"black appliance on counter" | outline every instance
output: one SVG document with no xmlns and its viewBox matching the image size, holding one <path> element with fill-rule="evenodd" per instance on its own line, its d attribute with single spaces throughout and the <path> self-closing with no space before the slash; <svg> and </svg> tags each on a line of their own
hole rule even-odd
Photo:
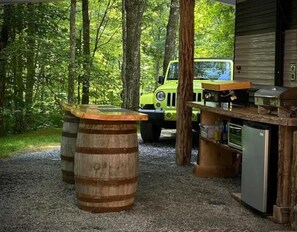
<svg viewBox="0 0 297 232">
<path fill-rule="evenodd" d="M 228 107 L 229 106 L 230 108 L 230 103 L 247 106 L 249 102 L 249 92 L 247 89 L 241 90 L 228 90 L 222 91 L 208 90 L 204 89 L 203 92 L 204 104 L 206 104 L 206 102 L 215 102 L 220 104 L 223 103 L 229 103 Z"/>
<path fill-rule="evenodd" d="M 218 103 L 221 107 L 221 103 L 228 103 L 228 107 L 230 107 L 230 103 L 247 106 L 249 102 L 249 90 L 251 87 L 251 82 L 247 81 L 242 82 L 236 81 L 224 81 L 219 82 L 213 81 L 214 82 L 206 83 L 202 83 L 203 92 L 204 104 L 206 104 L 206 102 L 213 102 Z"/>
</svg>

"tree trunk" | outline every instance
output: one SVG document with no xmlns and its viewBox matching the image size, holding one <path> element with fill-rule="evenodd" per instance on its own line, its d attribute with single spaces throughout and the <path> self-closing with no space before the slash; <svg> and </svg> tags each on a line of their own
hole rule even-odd
<svg viewBox="0 0 297 232">
<path fill-rule="evenodd" d="M 125 2 L 126 18 L 126 46 L 124 54 L 126 58 L 125 76 L 124 77 L 125 79 L 123 83 L 124 84 L 123 103 L 124 108 L 134 110 L 138 109 L 139 105 L 139 99 L 140 77 L 140 52 L 141 30 L 141 26 L 142 18 L 145 6 L 145 0 L 130 0 Z"/>
<path fill-rule="evenodd" d="M 79 30 L 78 37 L 76 39 L 76 56 L 81 57 L 82 55 L 82 32 L 83 31 Z M 77 103 L 81 103 L 81 91 L 82 77 L 79 73 L 77 77 Z"/>
<path fill-rule="evenodd" d="M 75 87 L 74 82 L 76 74 L 75 70 L 76 56 L 75 52 L 76 48 L 76 27 L 75 23 L 76 19 L 76 0 L 71 0 L 71 4 L 70 21 L 70 58 L 68 70 L 68 103 L 75 103 L 75 97 L 74 93 Z"/>
<path fill-rule="evenodd" d="M 25 117 L 24 119 L 25 106 L 24 95 L 25 91 L 23 71 L 25 67 L 24 62 L 24 54 L 20 51 L 12 54 L 11 63 L 12 77 L 14 85 L 13 84 L 14 94 L 14 107 L 13 111 L 15 120 L 13 131 L 19 133 L 24 132 L 26 128 Z M 14 41 L 19 44 L 25 44 L 25 41 L 23 37 L 16 36 L 24 31 L 24 21 L 20 19 L 23 17 L 24 11 L 24 5 L 18 5 L 13 8 L 13 15 L 21 16 L 20 18 L 16 17 L 12 18 L 12 22 L 16 22 L 10 27 L 10 37 L 11 41 Z"/>
<path fill-rule="evenodd" d="M 26 91 L 25 100 L 26 104 L 26 121 L 28 125 L 32 120 L 32 114 L 33 94 L 33 89 L 35 81 L 35 30 L 34 11 L 35 13 L 34 5 L 33 3 L 29 3 L 27 4 L 28 10 L 28 15 L 30 15 L 33 17 L 28 17 L 28 30 L 27 39 L 28 43 L 27 52 L 27 70 Z"/>
<path fill-rule="evenodd" d="M 193 96 L 193 92 L 194 48 L 194 10 L 195 0 L 180 0 L 180 27 L 179 68 L 179 78 L 177 98 L 177 115 L 176 158 L 176 163 L 179 165 L 185 165 L 190 164 L 191 157 L 192 143 L 192 109 L 186 105 L 186 101 L 191 101 Z"/>
<path fill-rule="evenodd" d="M 23 56 L 20 52 L 20 54 L 14 54 L 12 58 L 12 65 L 14 84 L 15 106 L 15 122 L 14 131 L 18 133 L 20 133 L 24 132 L 26 128 L 26 124 L 24 118 L 24 112 L 25 108 L 24 95 L 25 90 L 24 85 L 23 74 L 24 64 L 23 60 L 24 60 Z M 18 24 L 17 28 L 13 28 L 11 31 L 12 36 L 11 37 L 14 41 L 18 32 L 20 33 L 23 31 L 23 27 L 22 22 L 18 22 Z M 18 40 L 19 43 L 23 43 L 25 41 L 22 41 Z"/>
<path fill-rule="evenodd" d="M 1 53 L 0 60 L 0 137 L 4 136 L 5 132 L 4 121 L 4 100 L 5 94 L 6 74 L 6 70 L 5 65 L 6 67 L 6 61 L 5 56 L 2 56 L 3 49 L 7 46 L 9 35 L 9 24 L 8 20 L 11 18 L 10 11 L 11 6 L 9 5 L 5 5 L 7 6 L 4 6 L 3 20 L 4 20 L 2 25 L 0 39 L 0 55 Z"/>
<path fill-rule="evenodd" d="M 157 88 L 159 84 L 158 82 L 158 78 L 160 74 L 161 65 L 161 61 L 158 59 L 156 59 L 154 66 L 154 77 L 156 78 L 155 81 L 155 89 Z"/>
<path fill-rule="evenodd" d="M 168 64 L 169 64 L 170 60 L 174 59 L 176 50 L 177 34 L 178 30 L 179 12 L 179 0 L 171 0 L 170 12 L 167 27 L 166 35 L 165 50 L 164 54 L 163 71 L 163 76 L 165 76 Z"/>
<path fill-rule="evenodd" d="M 25 123 L 24 114 L 25 105 L 24 102 L 24 90 L 25 92 L 24 85 L 22 72 L 23 70 L 23 63 L 22 56 L 20 55 L 16 58 L 14 58 L 16 62 L 15 68 L 14 75 L 15 84 L 14 88 L 15 94 L 15 122 L 14 131 L 18 133 L 21 133 L 25 131 L 29 123 Z"/>
<path fill-rule="evenodd" d="M 83 64 L 82 89 L 82 103 L 85 104 L 89 104 L 89 98 L 90 78 L 90 29 L 89 31 L 90 26 L 89 13 L 89 9 L 88 4 L 89 6 L 89 1 L 87 0 L 82 0 L 82 5 L 83 25 Z"/>
<path fill-rule="evenodd" d="M 124 94 L 125 96 L 126 90 L 126 71 L 126 41 L 127 37 L 126 26 L 126 15 L 125 4 L 125 0 L 122 0 L 122 41 L 123 57 L 121 70 L 121 74 L 123 86 L 122 95 L 122 99 L 124 99 Z M 122 107 L 124 107 L 124 100 L 122 102 Z"/>
</svg>

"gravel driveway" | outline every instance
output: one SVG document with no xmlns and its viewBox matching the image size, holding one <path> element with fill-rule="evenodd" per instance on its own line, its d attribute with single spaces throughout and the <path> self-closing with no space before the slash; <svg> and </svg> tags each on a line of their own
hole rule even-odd
<svg viewBox="0 0 297 232">
<path fill-rule="evenodd" d="M 162 142 L 153 144 L 143 144 L 139 138 L 140 162 L 140 175 L 137 194 L 136 205 L 132 210 L 113 213 L 91 213 L 78 209 L 76 205 L 75 186 L 62 182 L 60 166 L 59 148 L 46 152 L 29 153 L 18 157 L 0 160 L 0 231 L 144 231 L 223 231 L 248 231 L 255 232 L 278 231 L 287 231 L 291 228 L 276 224 L 265 218 L 255 214 L 233 199 L 231 193 L 240 191 L 240 178 L 198 178 L 192 175 L 192 166 L 175 166 L 175 139 L 171 132 L 163 133 Z M 193 148 L 192 158 L 194 163 L 197 158 L 197 148 Z"/>
</svg>

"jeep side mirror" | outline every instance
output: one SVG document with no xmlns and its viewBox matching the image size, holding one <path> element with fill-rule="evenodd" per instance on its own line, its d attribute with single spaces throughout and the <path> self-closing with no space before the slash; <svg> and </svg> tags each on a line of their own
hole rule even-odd
<svg viewBox="0 0 297 232">
<path fill-rule="evenodd" d="M 159 84 L 163 84 L 164 82 L 164 76 L 159 76 L 158 78 L 158 82 Z"/>
</svg>

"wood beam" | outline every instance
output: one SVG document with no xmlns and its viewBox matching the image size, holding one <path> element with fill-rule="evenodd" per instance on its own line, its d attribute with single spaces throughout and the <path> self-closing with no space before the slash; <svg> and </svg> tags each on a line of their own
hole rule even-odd
<svg viewBox="0 0 297 232">
<path fill-rule="evenodd" d="M 191 101 L 193 96 L 193 92 L 194 50 L 194 10 L 195 0 L 180 0 L 180 26 L 179 49 L 179 79 L 177 97 L 177 116 L 176 157 L 176 163 L 179 165 L 186 165 L 190 164 L 191 157 L 192 143 L 192 109 L 187 106 L 186 102 Z"/>
<path fill-rule="evenodd" d="M 283 77 L 284 69 L 284 54 L 285 34 L 286 26 L 288 19 L 288 13 L 287 15 L 289 4 L 285 1 L 278 1 L 278 0 L 273 4 L 276 4 L 276 20 L 275 25 L 276 23 L 275 34 L 275 74 L 274 85 L 277 86 L 283 86 L 284 82 L 284 75 Z"/>
</svg>

